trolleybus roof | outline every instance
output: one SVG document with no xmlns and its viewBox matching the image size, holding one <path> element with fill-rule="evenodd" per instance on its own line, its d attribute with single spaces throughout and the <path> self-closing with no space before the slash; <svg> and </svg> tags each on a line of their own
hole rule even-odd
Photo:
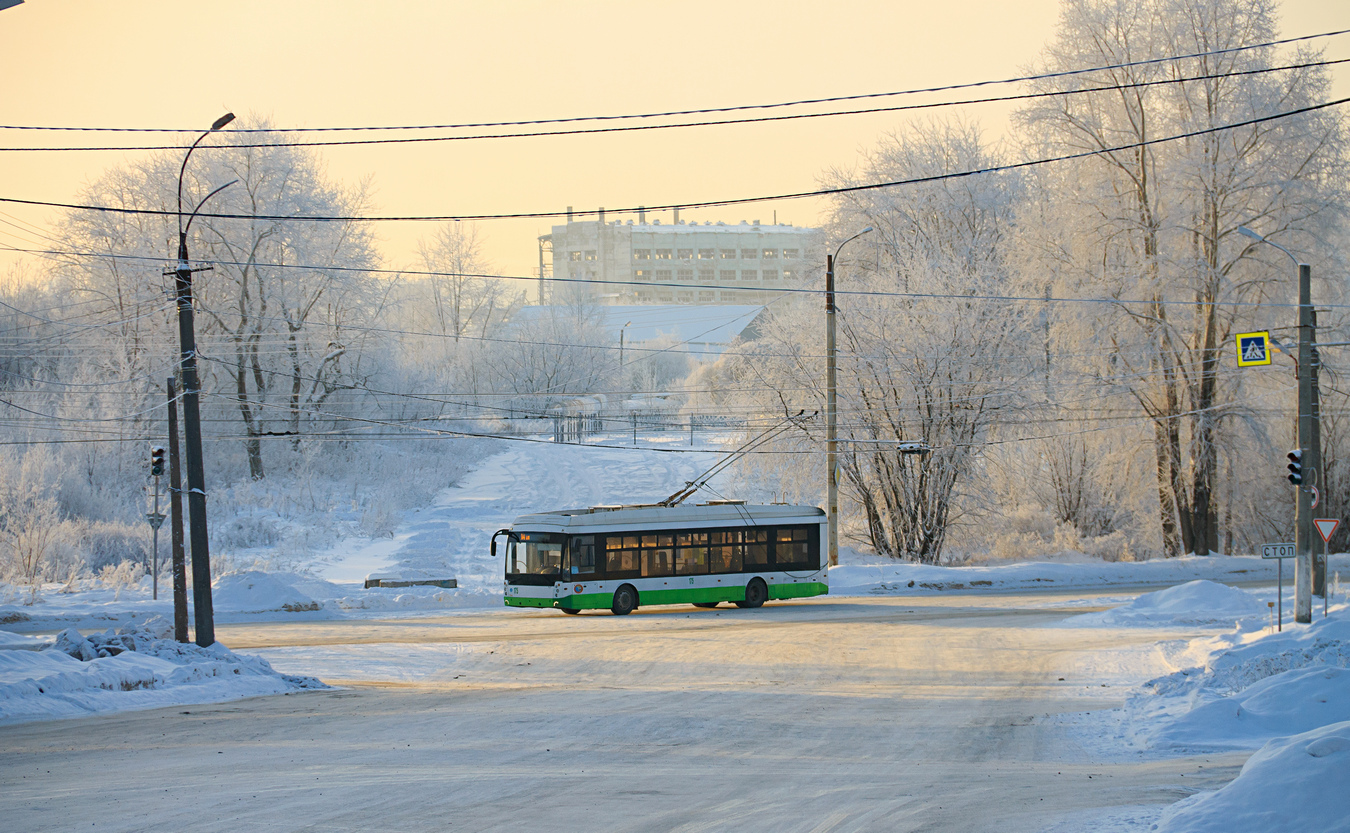
<svg viewBox="0 0 1350 833">
<path fill-rule="evenodd" d="M 528 514 L 516 517 L 511 528 L 584 534 L 598 530 L 621 528 L 638 529 L 665 526 L 755 526 L 788 523 L 822 523 L 825 515 L 823 510 L 814 506 L 774 504 L 766 505 L 749 505 L 739 502 L 726 501 L 695 505 L 662 506 L 658 505 L 606 506 Z"/>
</svg>

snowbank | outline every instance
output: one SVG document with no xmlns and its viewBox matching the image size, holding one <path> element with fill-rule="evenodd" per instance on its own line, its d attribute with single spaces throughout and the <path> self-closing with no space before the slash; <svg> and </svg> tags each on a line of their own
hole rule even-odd
<svg viewBox="0 0 1350 833">
<path fill-rule="evenodd" d="M 1166 810 L 1156 829 L 1161 833 L 1263 833 L 1280 830 L 1296 830 L 1302 833 L 1334 833 L 1345 830 L 1350 814 L 1350 789 L 1346 789 L 1350 770 L 1350 722 L 1339 722 L 1294 736 L 1272 740 L 1249 758 L 1236 779 L 1218 791 L 1200 793 L 1179 802 Z"/>
<path fill-rule="evenodd" d="M 299 612 L 320 610 L 322 605 L 282 580 L 281 576 L 258 571 L 246 571 L 222 576 L 213 583 L 212 603 L 215 610 L 225 612 L 253 613 L 270 612 Z"/>
<path fill-rule="evenodd" d="M 1078 616 L 1066 623 L 1075 627 L 1145 627 L 1191 625 L 1231 625 L 1237 620 L 1250 617 L 1262 622 L 1268 613 L 1267 605 L 1249 592 L 1204 579 L 1198 579 L 1186 583 L 1140 596 L 1130 603 L 1110 610 Z"/>
<path fill-rule="evenodd" d="M 1273 560 L 1242 556 L 1189 557 L 1138 562 L 1069 562 L 1041 561 L 982 566 L 945 567 L 897 562 L 881 562 L 844 564 L 830 570 L 830 595 L 902 595 L 960 591 L 1095 587 L 1117 585 L 1172 585 L 1196 579 L 1239 581 L 1276 580 L 1276 567 Z M 871 560 L 853 554 L 858 561 Z"/>
<path fill-rule="evenodd" d="M 51 647 L 51 640 L 43 639 L 0 630 L 0 651 L 4 651 L 18 649 L 36 651 Z"/>
<path fill-rule="evenodd" d="M 35 651 L 7 636 L 0 645 L 0 724 L 184 704 L 216 702 L 248 697 L 327 687 L 313 678 L 279 674 L 262 658 L 233 653 L 219 643 L 208 648 L 168 640 L 172 628 L 161 619 L 86 637 L 71 628 L 58 635 L 54 647 Z"/>
<path fill-rule="evenodd" d="M 1206 688 L 1225 694 L 1237 693 L 1265 678 L 1298 668 L 1323 665 L 1350 668 L 1350 619 L 1346 618 L 1346 609 L 1342 606 L 1329 618 L 1318 618 L 1309 626 L 1289 626 L 1281 632 L 1235 632 L 1207 640 L 1195 640 L 1206 655 L 1199 665 L 1149 682 L 1145 687 L 1160 695 L 1183 694 Z"/>
<path fill-rule="evenodd" d="M 1254 749 L 1272 738 L 1308 730 L 1327 723 L 1350 720 L 1350 622 L 1345 619 L 1346 608 L 1340 606 L 1329 619 L 1319 619 L 1309 626 L 1292 626 L 1281 632 L 1236 629 L 1221 635 L 1164 643 L 1159 648 L 1185 667 L 1149 681 L 1127 700 L 1123 717 L 1126 737 L 1135 745 L 1157 749 Z"/>
<path fill-rule="evenodd" d="M 1273 738 L 1306 732 L 1328 724 L 1350 721 L 1350 672 L 1344 668 L 1319 665 L 1284 672 L 1265 679 L 1232 696 L 1221 696 L 1208 691 L 1190 710 L 1155 732 L 1154 747 L 1254 748 Z"/>
</svg>

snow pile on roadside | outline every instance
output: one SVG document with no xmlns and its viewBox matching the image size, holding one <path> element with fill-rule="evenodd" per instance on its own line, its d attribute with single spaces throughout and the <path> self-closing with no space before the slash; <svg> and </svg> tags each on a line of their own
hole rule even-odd
<svg viewBox="0 0 1350 833">
<path fill-rule="evenodd" d="M 223 576 L 213 582 L 212 599 L 214 609 L 222 612 L 257 613 L 278 611 L 285 612 L 317 611 L 323 606 L 276 575 L 259 571 L 246 571 Z"/>
<path fill-rule="evenodd" d="M 327 687 L 314 678 L 280 674 L 260 657 L 236 654 L 218 643 L 208 648 L 171 641 L 171 626 L 160 619 L 85 637 L 72 628 L 58 634 L 54 647 L 35 651 L 6 637 L 0 648 L 0 724 L 184 704 L 223 701 L 247 697 Z"/>
<path fill-rule="evenodd" d="M 345 595 L 324 600 L 324 608 L 341 611 L 401 612 L 502 607 L 502 593 L 476 592 L 462 588 L 448 589 L 427 586 L 392 589 L 388 588 L 369 588 L 362 591 L 360 595 Z"/>
<path fill-rule="evenodd" d="M 1207 688 L 1222 694 L 1235 694 L 1264 679 L 1290 670 L 1319 665 L 1350 667 L 1350 619 L 1345 618 L 1346 608 L 1341 608 L 1330 618 L 1317 619 L 1309 626 L 1287 626 L 1284 631 L 1247 633 L 1236 631 L 1211 640 L 1203 640 L 1202 650 L 1208 649 L 1200 667 L 1187 669 L 1149 682 L 1145 687 L 1161 695 L 1188 693 Z"/>
<path fill-rule="evenodd" d="M 1275 633 L 1234 630 L 1227 634 L 1164 645 L 1173 656 L 1197 663 L 1145 683 L 1127 702 L 1126 713 L 1134 744 L 1160 749 L 1254 749 L 1272 738 L 1306 731 L 1328 723 L 1350 720 L 1350 622 L 1343 618 L 1344 607 L 1334 617 Z"/>
<path fill-rule="evenodd" d="M 829 570 L 830 594 L 839 596 L 928 594 L 949 591 L 963 591 L 1093 587 L 1117 585 L 1172 585 L 1195 579 L 1239 581 L 1276 580 L 1276 569 L 1271 560 L 1245 556 L 1203 557 L 1194 556 L 1138 562 L 1061 562 L 1041 561 L 981 566 L 945 567 L 875 559 L 845 550 L 840 555 L 849 562 Z"/>
<path fill-rule="evenodd" d="M 9 650 L 20 650 L 39 651 L 52 646 L 52 641 L 0 630 L 0 651 Z"/>
<path fill-rule="evenodd" d="M 1268 612 L 1267 605 L 1248 592 L 1204 579 L 1199 579 L 1140 596 L 1130 603 L 1107 611 L 1084 614 L 1066 623 L 1073 627 L 1133 627 L 1231 624 L 1238 620 L 1252 618 L 1261 623 Z"/>
<path fill-rule="evenodd" d="M 1188 711 L 1158 729 L 1153 736 L 1154 747 L 1253 748 L 1270 739 L 1309 731 L 1329 724 L 1350 721 L 1350 669 L 1318 665 L 1284 672 L 1264 679 L 1235 695 L 1224 697 L 1206 689 Z"/>
<path fill-rule="evenodd" d="M 1239 831 L 1297 830 L 1301 833 L 1331 833 L 1345 830 L 1346 819 L 1350 817 L 1350 791 L 1345 788 L 1350 765 L 1350 722 L 1338 722 L 1295 736 L 1273 740 L 1249 758 L 1236 779 L 1218 791 L 1198 793 L 1168 808 L 1155 828 L 1161 833 L 1235 833 Z"/>
</svg>

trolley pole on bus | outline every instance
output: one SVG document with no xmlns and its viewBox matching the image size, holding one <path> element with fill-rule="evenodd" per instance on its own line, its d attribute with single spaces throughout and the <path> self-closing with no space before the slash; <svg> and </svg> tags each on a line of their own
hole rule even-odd
<svg viewBox="0 0 1350 833">
<path fill-rule="evenodd" d="M 846 244 L 874 230 L 869 226 L 841 243 L 832 255 L 827 255 L 825 292 L 827 385 L 826 396 L 827 525 L 828 566 L 838 566 L 838 489 L 837 438 L 836 333 L 835 276 L 834 265 L 839 253 Z"/>
</svg>

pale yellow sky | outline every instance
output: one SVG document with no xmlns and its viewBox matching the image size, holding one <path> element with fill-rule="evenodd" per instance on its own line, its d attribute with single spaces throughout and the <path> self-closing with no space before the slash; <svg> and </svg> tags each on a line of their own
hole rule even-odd
<svg viewBox="0 0 1350 833">
<path fill-rule="evenodd" d="M 278 126 L 331 126 L 497 121 L 723 106 L 884 91 L 1013 76 L 1035 60 L 1055 29 L 1059 0 L 948 0 L 944 2 L 710 2 L 703 0 L 672 2 L 435 2 L 351 0 L 31 0 L 0 13 L 0 124 L 205 127 L 225 110 L 267 116 Z M 349 183 L 370 176 L 379 212 L 387 214 L 467 214 L 683 202 L 807 190 L 825 168 L 853 166 L 858 154 L 906 117 L 882 114 L 747 126 L 698 128 L 626 134 L 324 149 L 330 175 Z M 124 156 L 107 153 L 0 154 L 0 196 L 63 201 Z M 482 223 L 487 257 L 505 274 L 529 275 L 536 266 L 536 239 L 550 220 Z M 1282 15 L 1284 36 L 1350 28 L 1348 0 L 1285 0 Z M 807 225 L 817 220 L 823 204 L 801 201 L 684 213 L 685 219 L 771 219 Z M 42 238 L 11 223 L 48 227 L 51 211 L 0 204 L 0 246 L 31 246 Z M 412 266 L 414 245 L 432 226 L 405 222 L 378 227 L 390 266 Z M 997 137 L 1006 127 L 1007 109 L 993 105 L 960 109 Z M 0 131 L 0 146 L 69 142 L 70 135 Z M 1324 41 L 1330 57 L 1350 57 L 1350 35 Z M 1337 67 L 1336 93 L 1350 95 L 1350 70 Z M 15 261 L 12 254 L 0 251 L 0 271 Z"/>
</svg>

